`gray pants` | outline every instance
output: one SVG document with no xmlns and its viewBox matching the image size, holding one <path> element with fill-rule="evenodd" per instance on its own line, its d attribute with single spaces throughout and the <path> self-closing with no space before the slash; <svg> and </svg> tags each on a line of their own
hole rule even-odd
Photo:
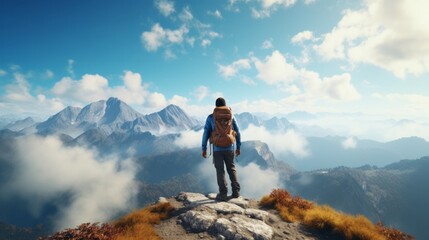
<svg viewBox="0 0 429 240">
<path fill-rule="evenodd" d="M 225 171 L 224 166 L 225 164 L 230 180 L 233 193 L 239 193 L 240 189 L 240 185 L 238 181 L 237 174 L 234 162 L 234 151 L 215 151 L 213 154 L 214 164 L 216 169 L 217 175 L 217 181 L 219 188 L 219 193 L 226 195 L 228 191 L 226 178 L 225 177 Z"/>
</svg>

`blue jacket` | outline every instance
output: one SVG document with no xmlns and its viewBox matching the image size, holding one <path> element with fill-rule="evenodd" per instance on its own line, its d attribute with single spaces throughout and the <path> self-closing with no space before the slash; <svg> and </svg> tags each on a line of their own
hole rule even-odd
<svg viewBox="0 0 429 240">
<path fill-rule="evenodd" d="M 214 129 L 215 124 L 213 114 L 211 114 L 207 117 L 206 121 L 202 140 L 202 150 L 205 151 L 207 150 L 207 143 L 211 135 L 211 133 Z M 233 130 L 237 133 L 236 138 L 236 149 L 240 150 L 241 144 L 241 138 L 239 128 L 237 123 L 233 117 L 232 122 L 232 124 Z M 228 151 L 228 150 L 232 151 L 234 150 L 234 146 L 233 144 L 229 147 L 222 147 L 214 146 L 213 152 L 214 151 Z"/>
</svg>

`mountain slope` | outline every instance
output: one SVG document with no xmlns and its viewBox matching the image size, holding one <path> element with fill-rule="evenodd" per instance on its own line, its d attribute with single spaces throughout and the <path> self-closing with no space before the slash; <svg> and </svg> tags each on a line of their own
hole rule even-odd
<svg viewBox="0 0 429 240">
<path fill-rule="evenodd" d="M 382 221 L 386 224 L 410 233 L 418 239 L 429 239 L 429 234 L 426 227 L 426 219 L 429 214 L 429 210 L 426 206 L 429 201 L 429 195 L 426 184 L 429 180 L 429 157 L 425 157 L 420 159 L 403 161 L 392 164 L 382 168 L 376 168 L 367 166 L 359 168 L 347 168 L 343 167 L 297 174 L 291 177 L 288 185 L 294 193 L 320 204 L 328 204 L 339 210 L 355 214 L 364 214 L 374 221 Z"/>
</svg>

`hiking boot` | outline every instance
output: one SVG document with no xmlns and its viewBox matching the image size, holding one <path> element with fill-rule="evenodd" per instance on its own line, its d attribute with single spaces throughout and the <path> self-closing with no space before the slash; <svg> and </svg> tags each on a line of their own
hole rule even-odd
<svg viewBox="0 0 429 240">
<path fill-rule="evenodd" d="M 228 194 L 217 194 L 216 199 L 218 201 L 227 201 L 228 200 L 227 195 Z"/>
<path fill-rule="evenodd" d="M 237 198 L 241 196 L 240 195 L 238 192 L 233 192 L 231 197 L 233 198 Z"/>
</svg>

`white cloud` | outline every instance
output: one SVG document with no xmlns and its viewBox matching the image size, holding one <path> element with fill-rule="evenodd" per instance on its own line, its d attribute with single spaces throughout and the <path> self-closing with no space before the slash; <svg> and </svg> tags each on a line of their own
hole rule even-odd
<svg viewBox="0 0 429 240">
<path fill-rule="evenodd" d="M 209 92 L 209 91 L 208 87 L 204 86 L 200 86 L 198 87 L 193 91 L 193 95 L 197 98 L 198 101 L 201 101 L 208 96 Z"/>
<path fill-rule="evenodd" d="M 299 43 L 303 43 L 304 41 L 315 40 L 315 38 L 313 34 L 313 32 L 309 31 L 303 31 L 296 34 L 296 35 L 292 37 L 291 42 L 295 44 Z"/>
<path fill-rule="evenodd" d="M 211 45 L 211 40 L 207 39 L 203 39 L 201 42 L 201 46 L 203 47 L 207 47 L 207 46 Z"/>
<path fill-rule="evenodd" d="M 280 179 L 279 173 L 276 172 L 270 169 L 263 170 L 253 162 L 244 167 L 237 167 L 237 172 L 240 184 L 242 187 L 241 194 L 244 196 L 259 199 L 263 196 L 271 192 L 271 190 L 283 187 L 283 185 Z"/>
<path fill-rule="evenodd" d="M 262 49 L 271 49 L 273 48 L 272 39 L 268 39 L 270 40 L 265 40 L 262 44 Z"/>
<path fill-rule="evenodd" d="M 353 137 L 349 137 L 343 140 L 345 141 L 341 141 L 343 142 L 341 143 L 343 148 L 346 149 L 355 149 L 357 146 L 357 142 L 355 138 Z"/>
<path fill-rule="evenodd" d="M 50 79 L 54 77 L 54 75 L 53 71 L 48 69 L 48 70 L 45 71 L 44 76 L 45 78 Z"/>
<path fill-rule="evenodd" d="M 75 61 L 73 59 L 69 59 L 68 62 L 67 68 L 67 72 L 68 72 L 70 76 L 74 77 L 74 65 Z"/>
<path fill-rule="evenodd" d="M 10 84 L 5 86 L 5 95 L 0 98 L 2 103 L 2 114 L 10 113 L 22 115 L 22 117 L 28 117 L 29 114 L 35 117 L 45 117 L 44 114 L 51 114 L 64 108 L 63 103 L 59 99 L 55 98 L 48 99 L 45 95 L 39 93 L 36 97 L 32 95 L 31 90 L 31 86 L 27 80 L 27 76 L 19 72 L 15 72 L 13 75 L 14 77 L 14 82 Z"/>
<path fill-rule="evenodd" d="M 20 73 L 14 73 L 14 76 L 15 84 L 11 84 L 6 86 L 5 89 L 6 89 L 6 93 L 4 98 L 8 101 L 12 101 L 21 102 L 31 101 L 33 99 L 30 93 L 30 85 L 26 79 L 26 76 Z"/>
<path fill-rule="evenodd" d="M 174 140 L 174 144 L 181 148 L 192 148 L 201 147 L 202 140 L 203 130 L 197 131 L 189 130 L 184 131 L 180 132 L 179 136 Z"/>
<path fill-rule="evenodd" d="M 194 19 L 193 15 L 189 7 L 190 6 L 188 6 L 184 8 L 180 14 L 179 17 L 181 21 L 186 22 L 190 21 Z"/>
<path fill-rule="evenodd" d="M 179 107 L 186 106 L 189 101 L 190 100 L 185 97 L 177 95 L 174 95 L 169 102 L 171 104 L 173 104 L 179 106 Z"/>
<path fill-rule="evenodd" d="M 239 71 L 245 69 L 250 69 L 251 67 L 249 59 L 241 59 L 234 61 L 232 64 L 228 65 L 218 65 L 218 72 L 225 78 L 230 78 L 236 76 Z"/>
<path fill-rule="evenodd" d="M 304 0 L 304 3 L 307 5 L 311 4 L 316 2 L 316 0 Z"/>
<path fill-rule="evenodd" d="M 291 64 L 287 62 L 285 57 L 277 50 L 274 50 L 271 56 L 268 56 L 262 61 L 256 58 L 254 61 L 255 66 L 258 71 L 257 77 L 265 82 L 269 84 L 273 84 L 284 83 L 286 84 L 292 82 L 297 78 L 298 72 L 296 68 Z"/>
<path fill-rule="evenodd" d="M 253 125 L 249 125 L 247 129 L 243 130 L 241 135 L 242 137 L 242 141 L 259 140 L 263 142 L 267 143 L 273 153 L 277 156 L 282 156 L 292 154 L 299 158 L 303 158 L 311 154 L 307 148 L 308 143 L 305 137 L 292 129 L 285 132 L 272 133 L 267 130 L 263 127 L 257 127 Z"/>
<path fill-rule="evenodd" d="M 360 99 L 360 95 L 351 82 L 351 75 L 347 73 L 339 75 L 335 75 L 321 79 L 318 73 L 304 69 L 305 68 L 298 69 L 291 63 L 287 62 L 285 56 L 276 50 L 270 55 L 265 57 L 265 59 L 261 60 L 251 55 L 250 59 L 240 59 L 229 65 L 219 65 L 218 72 L 225 78 L 235 77 L 241 69 L 250 69 L 252 60 L 257 71 L 257 78 L 270 85 L 273 85 L 280 90 L 290 94 L 292 98 L 300 100 L 312 101 L 318 98 L 325 98 L 340 101 L 348 101 Z M 242 77 L 245 81 L 247 77 Z"/>
<path fill-rule="evenodd" d="M 258 9 L 252 8 L 252 16 L 256 18 L 263 18 L 268 17 L 270 16 L 272 12 L 276 11 L 279 7 L 283 6 L 284 7 L 289 7 L 294 5 L 297 1 L 298 0 L 261 0 L 260 3 L 260 9 Z"/>
<path fill-rule="evenodd" d="M 55 95 L 69 102 L 77 102 L 83 104 L 109 98 L 110 97 L 117 97 L 125 102 L 129 104 L 145 104 L 145 106 L 149 108 L 157 106 L 165 105 L 166 101 L 164 96 L 160 93 L 149 93 L 147 85 L 143 84 L 142 79 L 140 74 L 129 71 L 125 71 L 122 77 L 124 85 L 112 87 L 109 86 L 109 81 L 105 78 L 97 74 L 95 75 L 86 74 L 79 80 L 74 80 L 68 77 L 65 77 L 55 84 L 51 91 Z"/>
<path fill-rule="evenodd" d="M 166 17 L 170 15 L 174 12 L 175 12 L 174 3 L 175 2 L 164 0 L 157 0 L 155 3 L 155 5 L 160 12 L 160 13 Z"/>
<path fill-rule="evenodd" d="M 144 43 L 145 47 L 148 51 L 156 51 L 165 44 L 169 45 L 172 44 L 181 44 L 189 31 L 189 30 L 184 24 L 179 28 L 175 30 L 165 29 L 158 23 L 156 23 L 149 32 L 146 31 L 142 33 L 141 38 L 142 42 Z"/>
<path fill-rule="evenodd" d="M 323 36 L 323 42 L 315 47 L 316 51 L 322 56 L 328 59 L 345 59 L 353 63 L 369 63 L 391 72 L 400 78 L 404 78 L 409 74 L 418 76 L 429 72 L 429 16 L 425 10 L 429 8 L 429 2 L 422 0 L 402 0 L 393 2 L 386 0 L 378 0 L 374 1 L 364 1 L 364 8 L 357 10 L 346 10 L 341 20 L 331 31 Z"/>
<path fill-rule="evenodd" d="M 218 10 L 213 11 L 215 12 L 208 11 L 208 14 L 215 17 L 219 19 L 222 19 L 223 17 L 220 11 Z"/>
<path fill-rule="evenodd" d="M 3 76 L 5 76 L 7 73 L 5 70 L 1 69 L 0 70 L 0 77 Z"/>
<path fill-rule="evenodd" d="M 149 108 L 155 108 L 155 109 L 164 107 L 167 105 L 167 101 L 165 97 L 162 93 L 154 92 L 155 93 L 150 93 L 147 98 L 147 102 L 145 105 Z"/>
<path fill-rule="evenodd" d="M 13 198 L 18 196 L 29 200 L 26 207 L 31 211 L 34 216 L 38 216 L 43 207 L 58 198 L 67 194 L 71 194 L 70 201 L 55 202 L 58 210 L 53 217 L 53 223 L 57 229 L 70 228 L 85 222 L 103 222 L 108 221 L 117 214 L 132 208 L 137 189 L 134 178 L 135 174 L 135 165 L 129 160 L 120 160 L 114 157 L 100 158 L 96 152 L 80 147 L 65 147 L 60 140 L 53 137 L 45 137 L 32 136 L 18 139 L 14 148 L 13 162 L 15 171 L 11 174 L 8 182 L 4 182 L 3 196 Z"/>
</svg>

